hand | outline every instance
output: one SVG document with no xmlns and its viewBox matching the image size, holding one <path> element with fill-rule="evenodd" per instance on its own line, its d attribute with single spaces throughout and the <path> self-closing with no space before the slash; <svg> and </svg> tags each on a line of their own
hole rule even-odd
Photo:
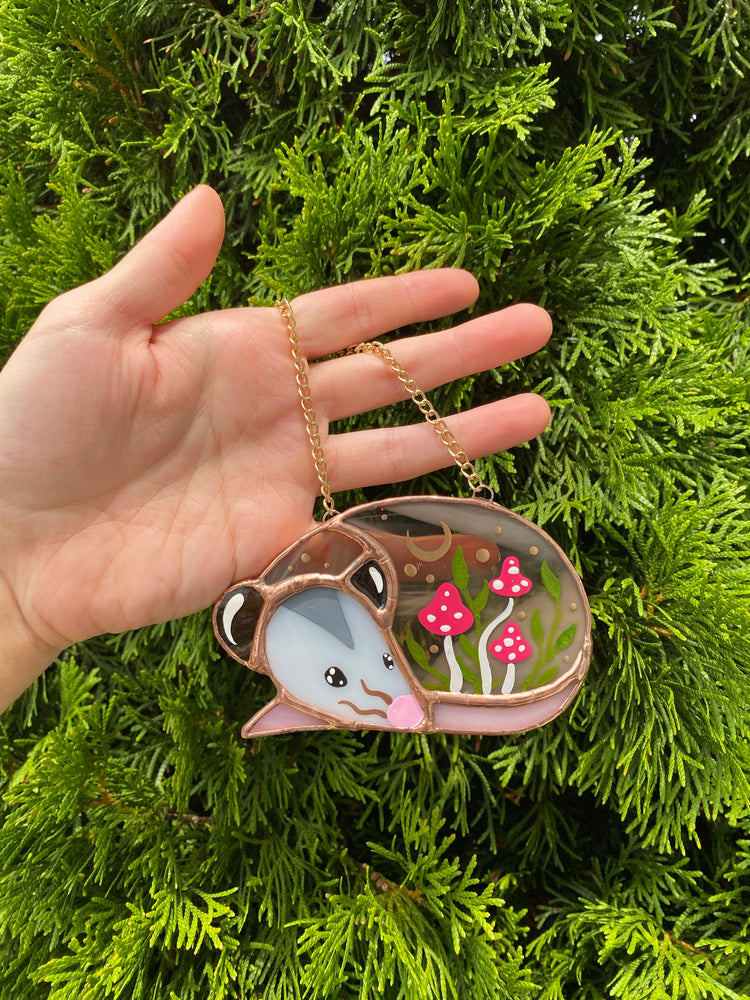
<svg viewBox="0 0 750 1000">
<path fill-rule="evenodd" d="M 66 646 L 96 634 L 121 631 L 185 615 L 211 604 L 232 581 L 259 574 L 283 549 L 313 527 L 312 509 L 319 490 L 297 389 L 290 346 L 282 317 L 274 307 L 233 309 L 156 324 L 187 299 L 210 272 L 223 239 L 224 217 L 220 199 L 209 187 L 195 189 L 108 274 L 49 303 L 0 374 L 0 622 L 7 640 L 0 658 L 0 708 L 9 703 Z M 327 436 L 327 422 L 406 398 L 404 390 L 382 360 L 369 356 L 348 356 L 312 365 L 310 383 L 333 491 L 418 477 L 451 461 L 432 428 L 424 424 Z M 374 279 L 302 295 L 293 302 L 301 347 L 312 361 L 398 327 L 465 309 L 478 295 L 476 280 L 464 271 L 447 269 Z M 400 341 L 393 352 L 423 389 L 514 360 L 543 346 L 552 328 L 548 315 L 536 306 L 518 305 L 446 331 Z M 469 457 L 495 452 L 539 434 L 549 419 L 548 407 L 540 397 L 525 394 L 452 417 L 449 423 Z"/>
</svg>

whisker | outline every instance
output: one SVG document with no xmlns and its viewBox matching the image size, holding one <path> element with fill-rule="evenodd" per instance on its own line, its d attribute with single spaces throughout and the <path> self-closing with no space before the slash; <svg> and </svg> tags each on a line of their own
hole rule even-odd
<svg viewBox="0 0 750 1000">
<path fill-rule="evenodd" d="M 384 711 L 377 709 L 363 710 L 350 701 L 345 700 L 341 700 L 337 703 L 340 704 L 349 706 L 359 715 L 365 716 L 368 715 L 377 715 L 387 720 L 387 715 Z"/>
<path fill-rule="evenodd" d="M 366 693 L 371 696 L 379 697 L 388 705 L 392 704 L 393 698 L 388 693 L 380 691 L 376 689 L 372 690 L 368 688 L 364 680 L 360 679 L 361 685 Z"/>
</svg>

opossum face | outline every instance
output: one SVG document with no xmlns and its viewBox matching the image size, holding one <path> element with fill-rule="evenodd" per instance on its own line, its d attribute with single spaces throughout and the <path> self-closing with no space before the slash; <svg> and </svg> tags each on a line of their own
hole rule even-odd
<svg viewBox="0 0 750 1000">
<path fill-rule="evenodd" d="M 372 725 L 410 728 L 421 721 L 423 713 L 383 636 L 380 627 L 369 610 L 353 596 L 328 587 L 314 587 L 286 599 L 271 615 L 265 634 L 266 656 L 277 685 L 297 700 L 329 716 L 346 719 L 349 725 Z"/>
<path fill-rule="evenodd" d="M 278 690 L 277 698 L 244 727 L 243 735 L 256 735 L 294 728 L 325 728 L 330 725 L 349 728 L 417 729 L 425 718 L 424 707 L 406 668 L 402 651 L 389 631 L 395 598 L 389 596 L 389 575 L 375 559 L 367 559 L 358 538 L 348 537 L 356 560 L 334 578 L 318 573 L 290 576 L 282 583 L 272 578 L 240 584 L 225 593 L 215 611 L 215 628 L 224 647 L 239 660 L 271 676 Z"/>
</svg>

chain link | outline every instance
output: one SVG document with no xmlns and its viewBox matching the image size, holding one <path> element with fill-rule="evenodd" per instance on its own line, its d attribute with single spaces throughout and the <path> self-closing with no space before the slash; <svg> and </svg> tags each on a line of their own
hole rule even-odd
<svg viewBox="0 0 750 1000">
<path fill-rule="evenodd" d="M 490 500 L 494 498 L 494 491 L 484 483 L 457 440 L 426 396 L 403 366 L 396 360 L 386 345 L 378 341 L 359 343 L 349 350 L 349 354 L 372 354 L 379 357 L 388 364 L 428 423 L 432 425 L 441 441 L 446 447 L 455 463 L 466 480 L 474 497 L 485 491 Z M 323 521 L 337 513 L 333 499 L 318 426 L 311 395 L 306 361 L 300 347 L 296 331 L 296 324 L 291 304 L 284 297 L 275 303 L 286 324 L 296 371 L 296 379 L 317 476 L 320 483 L 325 511 Z"/>
<path fill-rule="evenodd" d="M 324 521 L 337 514 L 328 477 L 328 473 L 310 389 L 306 361 L 300 347 L 296 331 L 296 324 L 291 304 L 285 297 L 275 303 L 286 323 L 296 371 L 296 380 L 311 447 L 316 472 L 321 488 L 325 512 L 323 517 Z"/>
<path fill-rule="evenodd" d="M 376 355 L 386 362 L 403 385 L 413 401 L 428 423 L 432 425 L 441 441 L 445 445 L 459 470 L 466 480 L 474 496 L 486 491 L 490 499 L 494 499 L 494 492 L 481 478 L 461 446 L 425 394 L 416 384 L 414 380 L 406 370 L 395 358 L 387 346 L 378 341 L 360 343 L 348 351 L 353 354 L 369 353 Z"/>
</svg>

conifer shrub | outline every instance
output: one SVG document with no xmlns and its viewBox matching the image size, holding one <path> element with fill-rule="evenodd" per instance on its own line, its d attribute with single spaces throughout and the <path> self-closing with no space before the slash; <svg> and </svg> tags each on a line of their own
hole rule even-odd
<svg viewBox="0 0 750 1000">
<path fill-rule="evenodd" d="M 207 614 L 73 647 L 0 720 L 3 801 L 0 834 L 0 996 L 14 1000 L 447 999 L 750 998 L 750 527 L 747 472 L 750 81 L 750 7 L 745 0 L 667 4 L 548 0 L 233 0 L 0 0 L 0 351 L 7 355 L 49 299 L 105 271 L 194 184 L 208 181 L 222 194 L 228 236 L 217 266 L 185 312 L 247 304 L 368 276 L 439 266 L 467 267 L 479 278 L 481 313 L 521 300 L 541 302 L 556 322 L 550 346 L 531 359 L 435 391 L 436 408 L 449 413 L 513 391 L 540 390 L 554 407 L 551 427 L 538 441 L 479 463 L 500 502 L 537 521 L 570 553 L 591 596 L 595 658 L 573 708 L 544 729 L 511 738 L 326 732 L 241 741 L 239 726 L 269 698 L 268 681 L 219 656 Z M 461 494 L 460 476 L 448 470 L 396 490 Z M 348 420 L 340 429 L 415 420 L 406 405 Z"/>
</svg>

